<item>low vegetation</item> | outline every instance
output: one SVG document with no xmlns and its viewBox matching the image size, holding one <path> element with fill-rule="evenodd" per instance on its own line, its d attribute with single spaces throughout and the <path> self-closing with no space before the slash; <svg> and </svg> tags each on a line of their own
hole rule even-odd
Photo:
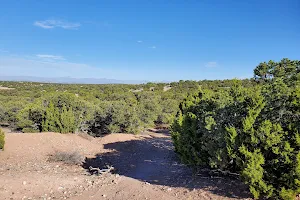
<svg viewBox="0 0 300 200">
<path fill-rule="evenodd" d="M 216 81 L 205 81 L 181 81 L 168 84 L 164 83 L 150 83 L 138 85 L 91 85 L 69 84 L 53 84 L 21 82 L 0 82 L 0 85 L 15 88 L 14 90 L 0 90 L 0 124 L 4 124 L 9 126 L 13 129 L 24 132 L 39 132 L 46 131 L 66 133 L 86 132 L 93 136 L 100 136 L 104 134 L 115 132 L 132 133 L 137 133 L 146 128 L 150 128 L 156 126 L 165 126 L 172 123 L 177 112 L 179 103 L 190 93 L 195 93 L 199 88 L 208 89 L 213 89 L 226 88 L 232 86 L 232 80 Z M 250 87 L 257 84 L 253 79 L 246 79 L 241 82 L 246 87 Z"/>
<path fill-rule="evenodd" d="M 4 131 L 0 128 L 0 150 L 4 150 L 5 140 L 5 135 Z"/>
<path fill-rule="evenodd" d="M 60 162 L 64 164 L 71 165 L 80 165 L 84 162 L 85 158 L 84 156 L 83 156 L 78 152 L 77 151 L 71 152 L 56 151 L 54 154 L 50 155 L 49 156 L 48 161 L 51 162 Z"/>
<path fill-rule="evenodd" d="M 89 141 L 92 141 L 94 137 L 92 137 L 92 136 L 88 134 L 83 132 L 80 132 L 76 134 L 78 135 L 78 136 L 85 139 Z"/>
</svg>

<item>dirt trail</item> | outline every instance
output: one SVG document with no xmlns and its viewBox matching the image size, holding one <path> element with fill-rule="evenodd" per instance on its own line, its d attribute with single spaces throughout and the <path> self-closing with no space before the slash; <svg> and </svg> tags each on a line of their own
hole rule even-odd
<svg viewBox="0 0 300 200">
<path fill-rule="evenodd" d="M 102 168 L 107 164 L 113 165 L 116 169 L 118 174 L 148 183 L 157 187 L 174 195 L 180 199 L 188 197 L 192 199 L 210 199 L 239 198 L 245 198 L 249 197 L 246 187 L 238 181 L 223 177 L 210 177 L 208 174 L 204 173 L 196 175 L 193 173 L 192 169 L 180 163 L 180 162 L 174 151 L 172 142 L 170 136 L 167 131 L 160 131 L 152 130 L 143 135 L 137 136 L 140 140 L 129 140 L 104 144 L 104 149 L 111 150 L 107 153 L 97 154 L 96 158 L 87 159 L 84 167 L 89 167 L 90 166 Z"/>
<path fill-rule="evenodd" d="M 168 133 L 154 130 L 141 135 L 119 134 L 113 134 L 100 138 L 86 140 L 76 135 L 65 135 L 56 133 L 24 134 L 10 133 L 6 134 L 6 148 L 4 152 L 0 152 L 0 199 L 96 199 L 108 199 L 113 200 L 130 199 L 134 200 L 149 199 L 240 199 L 249 197 L 246 189 L 239 181 L 220 177 L 211 178 L 206 174 L 194 175 L 191 169 L 180 163 L 173 150 L 172 142 Z M 87 158 L 83 166 L 71 166 L 60 163 L 51 163 L 47 161 L 50 154 L 56 151 L 78 151 Z M 97 176 L 89 174 L 87 170 L 90 166 L 104 168 L 107 163 L 117 168 L 115 174 L 108 174 Z"/>
<path fill-rule="evenodd" d="M 94 158 L 86 160 L 85 167 L 89 167 L 90 166 L 102 168 L 107 164 L 113 165 L 116 169 L 118 174 L 119 174 L 136 179 L 153 184 L 172 186 L 181 186 L 183 176 L 188 176 L 189 178 L 192 174 L 192 170 L 181 164 L 180 164 L 173 150 L 173 146 L 170 137 L 167 133 L 151 133 L 151 132 L 144 135 L 138 136 L 139 140 L 130 140 L 104 144 L 104 149 L 113 150 L 106 153 L 99 154 Z"/>
</svg>

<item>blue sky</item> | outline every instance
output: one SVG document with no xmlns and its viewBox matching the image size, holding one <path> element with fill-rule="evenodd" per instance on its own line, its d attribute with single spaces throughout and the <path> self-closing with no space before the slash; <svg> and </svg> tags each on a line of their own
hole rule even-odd
<svg viewBox="0 0 300 200">
<path fill-rule="evenodd" d="M 299 59 L 300 31 L 300 0 L 247 0 L 243 1 L 231 0 L 180 0 L 171 0 L 167 1 L 157 0 L 148 1 L 138 0 L 134 1 L 114 0 L 102 1 L 98 0 L 72 1 L 12 0 L 2 0 L 0 8 L 0 75 L 11 76 L 68 77 L 83 78 L 108 78 L 124 80 L 138 80 L 161 81 L 214 79 L 239 78 L 252 77 L 254 67 L 260 62 L 271 60 L 279 60 L 285 57 L 292 59 Z"/>
</svg>

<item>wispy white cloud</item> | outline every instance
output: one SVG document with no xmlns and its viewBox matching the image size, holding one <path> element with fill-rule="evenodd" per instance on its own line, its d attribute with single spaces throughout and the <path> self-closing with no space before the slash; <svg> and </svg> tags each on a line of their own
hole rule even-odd
<svg viewBox="0 0 300 200">
<path fill-rule="evenodd" d="M 215 61 L 212 61 L 205 63 L 205 67 L 209 68 L 213 68 L 218 66 L 218 63 Z"/>
<path fill-rule="evenodd" d="M 75 23 L 59 20 L 46 20 L 42 21 L 36 21 L 35 20 L 34 25 L 45 29 L 64 28 L 62 29 L 77 29 L 82 25 L 79 23 Z"/>
<path fill-rule="evenodd" d="M 65 60 L 64 57 L 55 55 L 43 54 L 37 54 L 36 57 L 44 59 L 48 59 L 59 60 Z"/>
<path fill-rule="evenodd" d="M 8 76 L 25 76 L 48 77 L 62 77 L 85 78 L 101 78 L 124 79 L 124 76 L 129 76 L 130 73 L 124 70 L 117 70 L 112 67 L 108 67 L 104 68 L 97 67 L 84 63 L 71 62 L 67 60 L 61 56 L 57 56 L 49 55 L 40 54 L 28 56 L 30 55 L 0 56 L 0 69 L 1 75 Z"/>
<path fill-rule="evenodd" d="M 9 51 L 2 49 L 0 49 L 0 53 L 9 53 Z"/>
<path fill-rule="evenodd" d="M 136 41 L 139 43 L 143 43 L 143 41 L 141 40 Z"/>
<path fill-rule="evenodd" d="M 155 49 L 156 49 L 156 46 L 152 46 L 148 48 Z"/>
</svg>

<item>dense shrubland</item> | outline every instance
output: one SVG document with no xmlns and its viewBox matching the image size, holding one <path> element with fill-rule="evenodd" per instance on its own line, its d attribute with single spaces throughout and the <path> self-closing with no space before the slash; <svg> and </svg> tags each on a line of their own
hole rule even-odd
<svg viewBox="0 0 300 200">
<path fill-rule="evenodd" d="M 276 199 L 294 199 L 296 195 L 300 193 L 300 86 L 300 62 L 284 59 L 278 63 L 271 61 L 267 63 L 261 63 L 254 71 L 256 80 L 262 84 L 251 87 L 244 87 L 240 81 L 234 79 L 232 87 L 214 90 L 201 89 L 195 93 L 188 96 L 180 105 L 180 110 L 172 126 L 172 135 L 176 151 L 184 162 L 193 166 L 208 167 L 239 173 L 244 182 L 249 185 L 250 190 L 255 198 L 262 197 Z"/>
<path fill-rule="evenodd" d="M 0 85 L 15 89 L 7 90 L 0 90 L 0 125 L 5 125 L 17 130 L 25 132 L 34 132 L 49 131 L 65 133 L 86 132 L 94 136 L 99 136 L 103 134 L 115 132 L 136 133 L 146 128 L 153 127 L 157 124 L 170 124 L 178 110 L 178 105 L 189 93 L 193 93 L 199 90 L 199 88 L 214 88 L 214 89 L 230 87 L 232 80 L 225 80 L 223 81 L 181 81 L 168 84 L 162 83 L 150 83 L 138 85 L 92 85 L 70 84 L 53 84 L 22 82 L 0 82 Z M 243 80 L 243 84 L 246 87 L 257 84 L 252 80 Z M 172 89 L 166 90 L 163 88 L 167 86 Z"/>
</svg>

